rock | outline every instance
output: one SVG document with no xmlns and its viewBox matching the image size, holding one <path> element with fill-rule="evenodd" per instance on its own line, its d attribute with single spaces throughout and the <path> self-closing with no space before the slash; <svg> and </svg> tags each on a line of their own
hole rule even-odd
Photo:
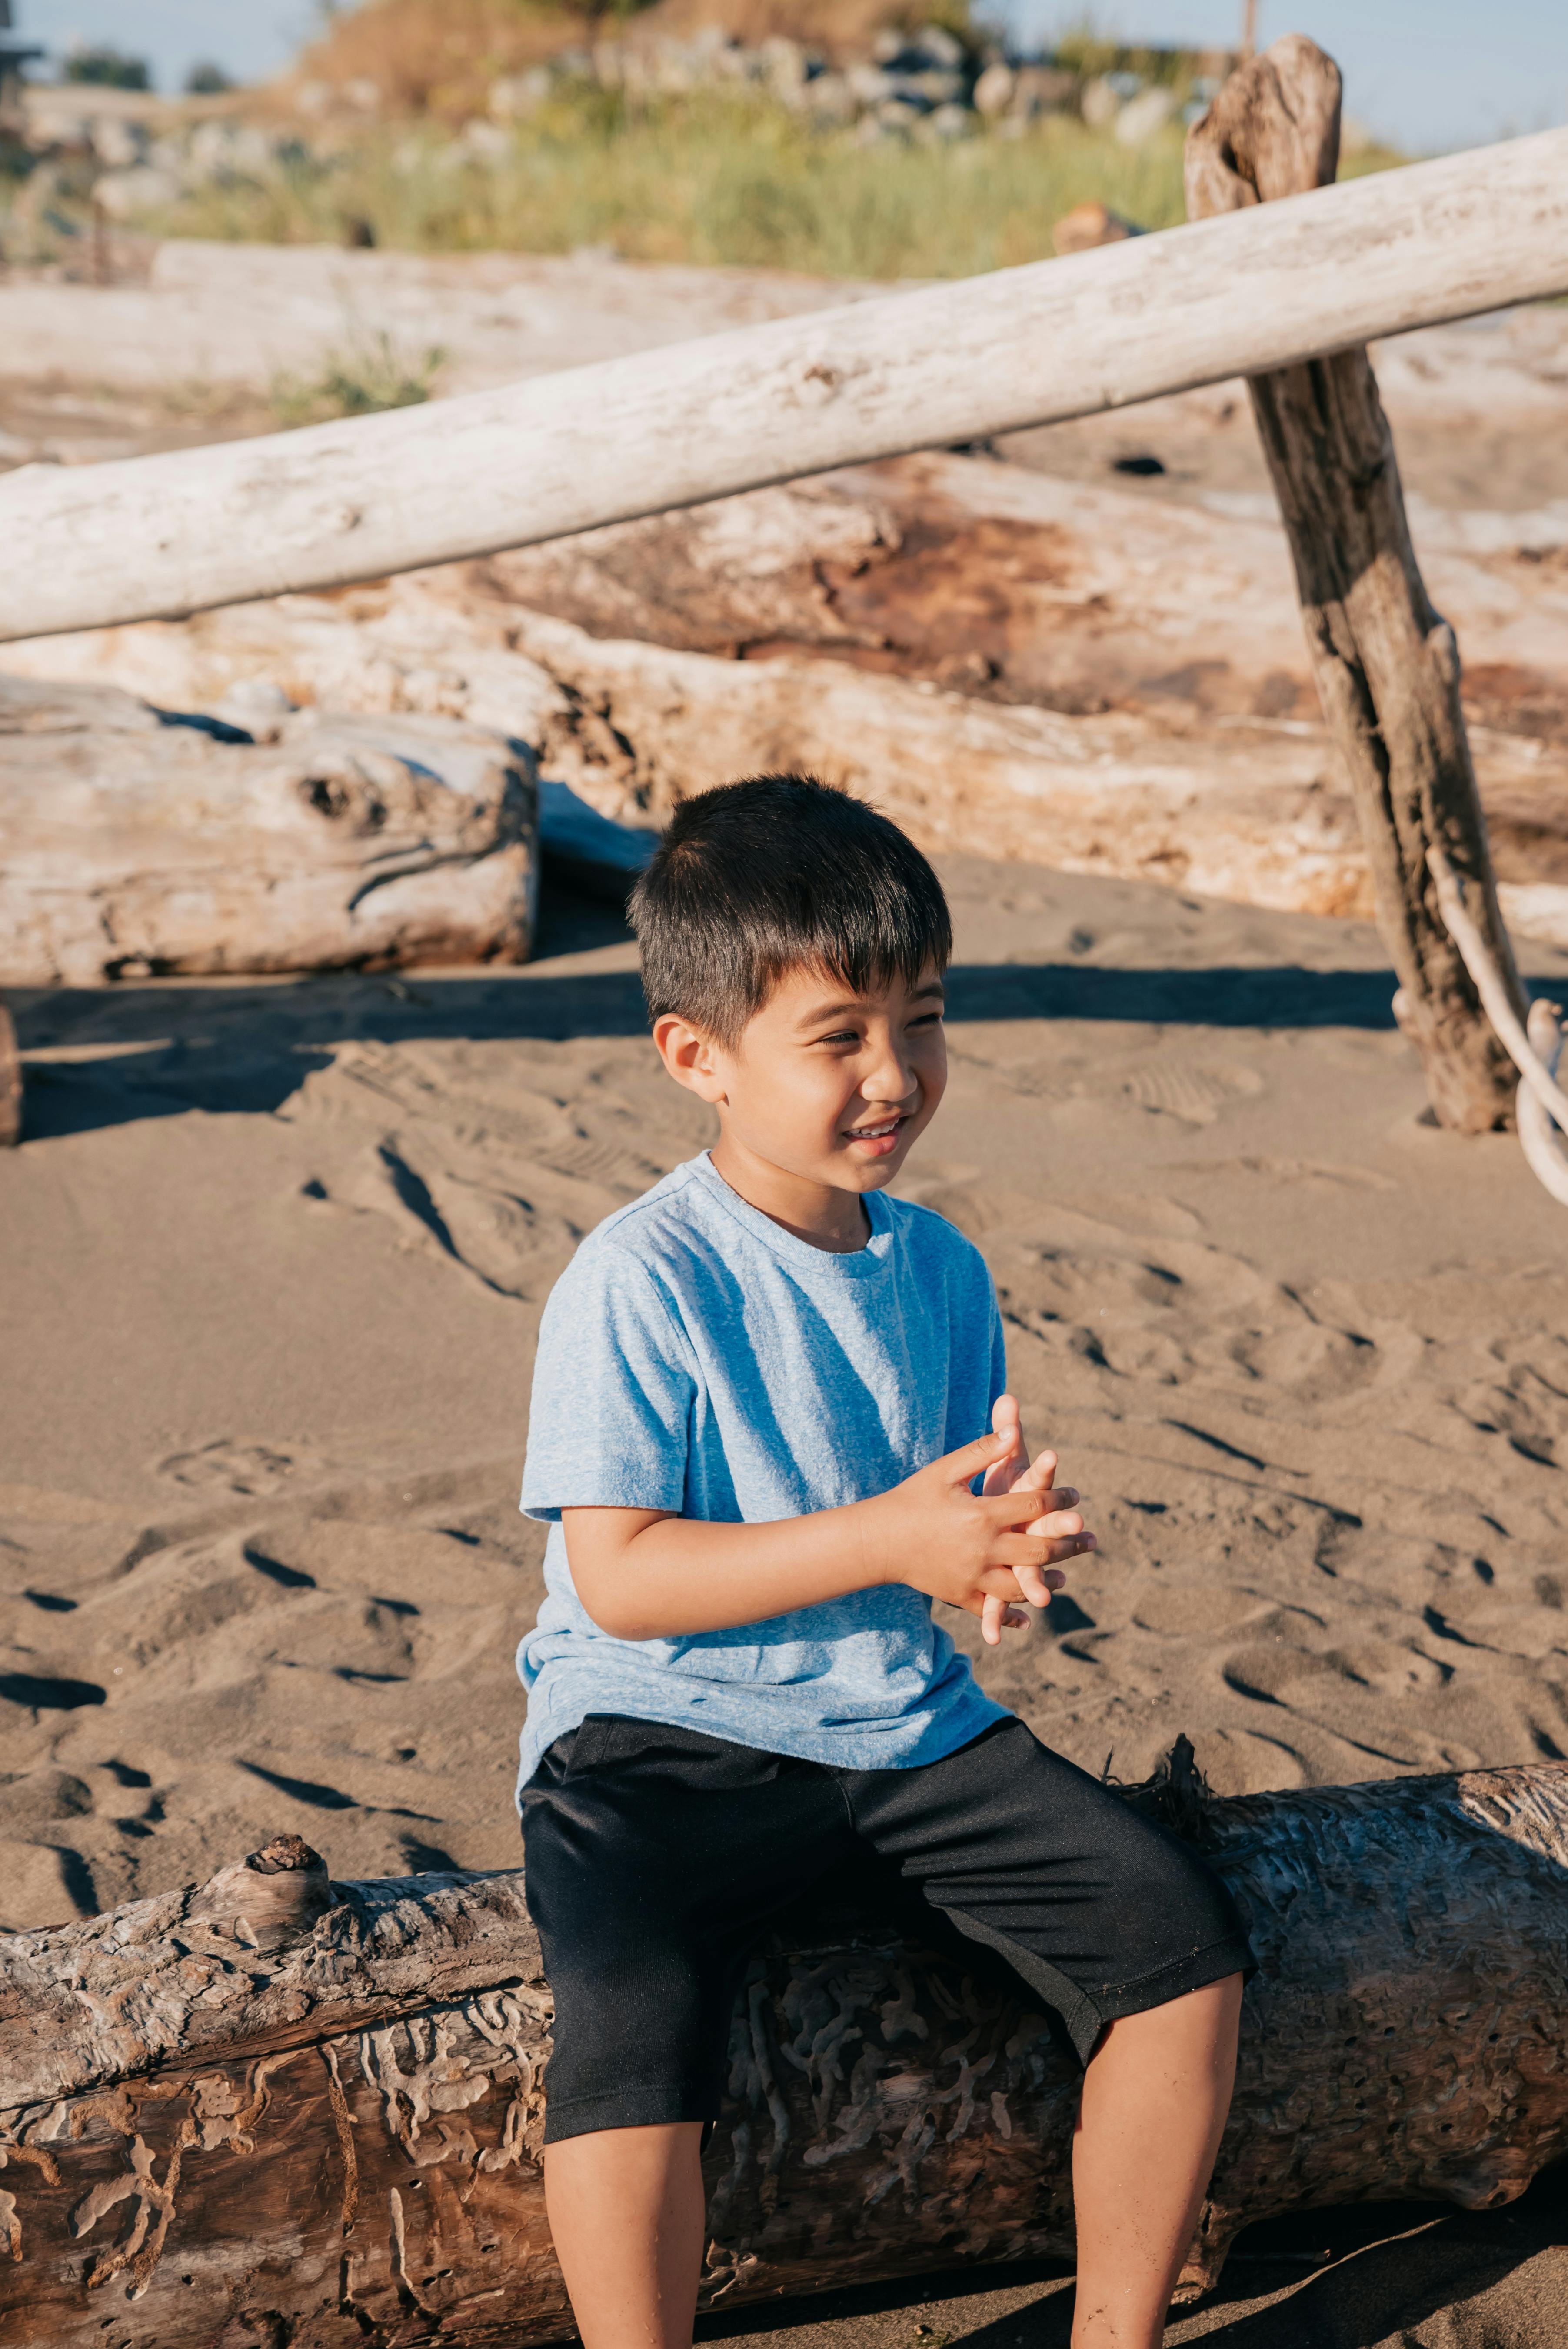
<svg viewBox="0 0 1568 2349">
<path fill-rule="evenodd" d="M 1087 125 L 1095 129 L 1107 129 L 1115 121 L 1121 109 L 1122 101 L 1119 94 L 1107 78 L 1100 77 L 1090 80 L 1084 88 L 1080 102 L 1082 117 Z"/>
<path fill-rule="evenodd" d="M 531 754 L 492 734 L 444 718 L 291 717 L 270 746 L 218 740 L 198 722 L 161 722 L 158 711 L 110 688 L 57 688 L 0 678 L 0 980 L 14 985 L 92 984 L 155 973 L 263 971 L 526 957 L 531 943 L 538 875 L 536 788 Z"/>
<path fill-rule="evenodd" d="M 1025 66 L 1017 69 L 1011 111 L 1014 119 L 1030 119 L 1040 113 L 1071 111 L 1078 104 L 1080 88 L 1079 78 L 1068 70 L 1040 66 Z"/>
<path fill-rule="evenodd" d="M 1017 86 L 1017 78 L 1013 67 L 998 59 L 987 66 L 976 79 L 973 94 L 973 102 L 978 113 L 988 119 L 998 117 L 1005 113 L 1012 103 Z"/>
<path fill-rule="evenodd" d="M 181 181 L 172 173 L 151 165 L 135 165 L 128 169 L 107 171 L 98 178 L 94 186 L 95 199 L 111 219 L 123 222 L 177 203 L 182 191 Z"/>
<path fill-rule="evenodd" d="M 961 140 L 974 136 L 977 128 L 976 117 L 969 110 L 958 103 L 944 103 L 935 108 L 925 119 L 922 128 L 925 138 L 941 141 Z"/>
<path fill-rule="evenodd" d="M 1114 243 L 1145 232 L 1096 200 L 1078 204 L 1058 221 L 1053 230 L 1053 245 L 1058 256 Z"/>
<path fill-rule="evenodd" d="M 1125 147 L 1135 148 L 1144 145 L 1171 121 L 1176 111 L 1176 102 L 1172 91 L 1161 86 L 1152 85 L 1141 90 L 1120 109 L 1114 120 L 1114 135 L 1118 142 Z"/>
</svg>

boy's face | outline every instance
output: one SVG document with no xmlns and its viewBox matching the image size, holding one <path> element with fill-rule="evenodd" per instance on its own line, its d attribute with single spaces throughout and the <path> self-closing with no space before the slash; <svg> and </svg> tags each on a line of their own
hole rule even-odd
<svg viewBox="0 0 1568 2349">
<path fill-rule="evenodd" d="M 785 975 L 732 1046 L 721 1045 L 671 1014 L 655 1023 L 655 1038 L 671 1074 L 717 1108 L 726 1143 L 799 1181 L 858 1194 L 881 1189 L 895 1176 L 940 1103 L 947 1078 L 942 979 L 932 966 L 913 988 L 902 978 L 858 996 L 829 973 L 801 968 Z"/>
</svg>

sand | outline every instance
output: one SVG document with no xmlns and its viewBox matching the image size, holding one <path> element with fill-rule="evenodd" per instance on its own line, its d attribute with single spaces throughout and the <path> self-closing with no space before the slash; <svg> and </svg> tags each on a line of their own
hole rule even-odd
<svg viewBox="0 0 1568 2349">
<path fill-rule="evenodd" d="M 0 1164 L 0 1344 L 10 1371 L 0 1403 L 0 1896 L 9 1925 L 41 1922 L 197 1878 L 284 1827 L 315 1843 L 339 1876 L 515 1863 L 511 1785 L 521 1705 L 511 1653 L 539 1600 L 542 1534 L 516 1513 L 532 1340 L 542 1300 L 581 1233 L 708 1139 L 705 1110 L 663 1079 L 643 1031 L 633 948 L 612 913 L 556 895 L 537 962 L 525 970 L 141 987 L 13 999 L 29 1069 L 28 1140 Z M 1420 1072 L 1388 1018 L 1389 976 L 1369 930 L 973 860 L 945 868 L 958 922 L 949 1102 L 902 1185 L 974 1236 L 995 1268 L 1030 1438 L 1056 1444 L 1105 1544 L 1041 1627 L 978 1660 L 985 1682 L 1075 1760 L 1137 1778 L 1183 1729 L 1222 1792 L 1518 1761 L 1568 1752 L 1568 1516 L 1557 1446 L 1568 1433 L 1568 1282 L 1562 1219 L 1506 1136 L 1460 1142 L 1423 1122 Z M 1435 2215 L 1359 2211 L 1306 2227 L 1346 2252 L 1332 2271 L 1244 2261 L 1173 2341 L 1568 2344 L 1559 2188 L 1546 2180 L 1525 2209 L 1368 2248 Z M 767 2320 L 819 2326 L 844 2349 L 1065 2343 L 1067 2295 L 1059 2275 L 969 2284 L 954 2302 L 866 2296 Z"/>
</svg>

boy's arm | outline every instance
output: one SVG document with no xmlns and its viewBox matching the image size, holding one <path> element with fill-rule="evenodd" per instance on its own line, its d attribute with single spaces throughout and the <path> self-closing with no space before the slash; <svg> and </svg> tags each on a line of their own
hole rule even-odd
<svg viewBox="0 0 1568 2349">
<path fill-rule="evenodd" d="M 879 1585 L 900 1582 L 983 1617 L 987 1600 L 1046 1602 L 1063 1578 L 1046 1569 L 1095 1546 L 1075 1508 L 1066 1505 L 1040 1516 L 1042 1500 L 1070 1505 L 1077 1494 L 1026 1489 L 975 1495 L 972 1481 L 1012 1454 L 1016 1434 L 1006 1429 L 968 1444 L 874 1498 L 789 1520 L 744 1525 L 687 1519 L 668 1513 L 611 1507 L 564 1508 L 562 1516 L 573 1578 L 579 1599 L 595 1623 L 613 1637 L 634 1640 L 684 1637 L 749 1625 Z"/>
</svg>

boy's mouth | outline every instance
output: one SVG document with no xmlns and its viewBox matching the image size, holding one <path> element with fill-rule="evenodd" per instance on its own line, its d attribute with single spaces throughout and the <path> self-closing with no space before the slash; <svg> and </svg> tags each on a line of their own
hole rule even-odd
<svg viewBox="0 0 1568 2349">
<path fill-rule="evenodd" d="M 866 1147 L 874 1157 L 889 1154 L 896 1146 L 903 1126 L 909 1122 L 909 1113 L 897 1113 L 874 1124 L 846 1130 L 847 1139 Z"/>
</svg>

